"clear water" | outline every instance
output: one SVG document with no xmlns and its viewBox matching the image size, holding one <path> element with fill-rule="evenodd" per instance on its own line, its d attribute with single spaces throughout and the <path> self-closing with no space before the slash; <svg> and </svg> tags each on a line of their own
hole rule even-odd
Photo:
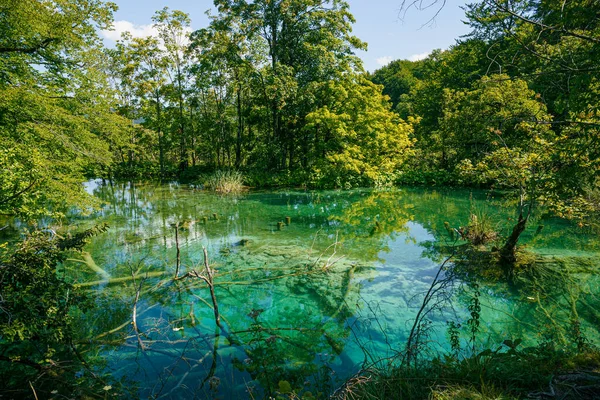
<svg viewBox="0 0 600 400">
<path fill-rule="evenodd" d="M 329 393 L 364 364 L 397 355 L 404 347 L 417 312 L 443 258 L 436 249 L 450 241 L 443 222 L 455 227 L 467 224 L 471 211 L 486 211 L 499 231 L 507 232 L 513 212 L 500 206 L 482 192 L 405 189 L 382 191 L 257 192 L 235 197 L 222 197 L 179 185 L 104 184 L 90 181 L 87 188 L 105 202 L 103 209 L 92 218 L 79 218 L 77 230 L 105 221 L 111 228 L 87 246 L 87 263 L 72 259 L 64 267 L 68 276 L 94 294 L 97 309 L 80 317 L 82 333 L 90 339 L 86 347 L 87 354 L 105 362 L 104 370 L 116 379 L 124 378 L 141 398 L 261 398 L 284 389 L 287 381 L 297 392 Z M 586 267 L 572 272 L 558 295 L 538 301 L 539 293 L 525 293 L 499 284 L 480 286 L 482 308 L 477 347 L 519 337 L 531 344 L 566 334 L 572 315 L 569 300 L 575 295 L 583 331 L 589 340 L 597 340 L 600 321 L 594 305 L 599 292 L 597 238 L 562 220 L 545 219 L 533 222 L 522 240 L 531 252 L 573 260 L 585 260 Z M 427 317 L 431 324 L 428 347 L 432 352 L 449 351 L 446 321 L 466 322 L 469 317 L 467 306 L 474 295 L 467 285 L 457 284 L 448 303 Z M 175 222 L 185 226 L 179 233 L 182 275 L 190 271 L 203 272 L 203 247 L 207 249 L 210 265 L 216 270 L 215 289 L 223 330 L 216 328 L 210 293 L 202 279 L 190 278 L 174 282 L 176 260 Z M 136 308 L 138 335 L 131 323 L 136 290 L 141 289 Z M 464 329 L 463 345 L 468 335 Z"/>
</svg>

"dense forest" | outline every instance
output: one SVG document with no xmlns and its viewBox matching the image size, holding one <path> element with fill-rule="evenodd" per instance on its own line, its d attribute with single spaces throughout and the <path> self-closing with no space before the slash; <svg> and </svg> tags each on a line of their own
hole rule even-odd
<svg viewBox="0 0 600 400">
<path fill-rule="evenodd" d="M 70 235 L 55 232 L 53 223 L 64 228 L 99 209 L 100 201 L 86 192 L 83 184 L 86 180 L 179 182 L 203 187 L 217 172 L 223 178 L 235 176 L 248 188 L 354 189 L 367 187 L 384 188 L 412 185 L 492 189 L 515 212 L 509 231 L 487 253 L 501 268 L 497 279 L 511 283 L 521 264 L 518 244 L 531 221 L 547 214 L 565 219 L 584 231 L 596 233 L 600 205 L 600 4 L 594 0 L 480 0 L 464 7 L 471 32 L 447 50 L 437 50 L 421 61 L 398 60 L 370 74 L 354 51 L 368 48 L 351 30 L 355 20 L 346 0 L 215 0 L 209 25 L 193 32 L 188 14 L 167 8 L 156 11 L 152 21 L 159 35 L 140 38 L 125 33 L 114 47 L 105 47 L 98 31 L 110 28 L 117 5 L 99 0 L 0 0 L 0 235 L 0 377 L 12 376 L 6 387 L 8 398 L 37 395 L 32 382 L 61 378 L 59 386 L 75 392 L 85 386 L 101 394 L 109 387 L 100 377 L 89 378 L 93 383 L 68 378 L 86 359 L 77 349 L 73 327 L 79 314 L 94 306 L 86 294 L 57 273 L 57 267 L 108 227 L 101 225 Z M 472 243 L 477 220 L 471 219 L 471 232 L 447 229 Z M 578 343 L 582 354 L 598 363 L 597 351 Z M 18 240 L 13 240 L 19 229 L 28 231 Z M 480 232 L 478 245 L 484 243 L 486 232 Z M 74 364 L 63 367 L 57 356 Z M 363 388 L 378 394 L 378 386 Z M 382 229 L 378 221 L 371 234 Z"/>
<path fill-rule="evenodd" d="M 471 4 L 466 11 L 473 32 L 446 51 L 437 50 L 425 60 L 414 62 L 399 60 L 371 74 L 365 72 L 353 51 L 367 46 L 351 34 L 354 18 L 344 1 L 245 2 L 217 1 L 209 26 L 191 33 L 189 17 L 181 11 L 159 10 L 153 18 L 158 37 L 134 38 L 126 33 L 114 48 L 103 48 L 97 29 L 110 26 L 114 5 L 97 1 L 57 1 L 55 9 L 34 0 L 3 5 L 2 74 L 2 210 L 3 214 L 37 216 L 66 207 L 65 194 L 77 202 L 81 177 L 178 179 L 191 182 L 204 172 L 230 168 L 245 170 L 249 186 L 357 187 L 420 183 L 520 187 L 528 197 L 541 197 L 562 213 L 574 216 L 592 208 L 599 150 L 597 141 L 598 95 L 598 41 L 593 2 L 521 2 L 517 4 L 486 2 Z"/>
</svg>

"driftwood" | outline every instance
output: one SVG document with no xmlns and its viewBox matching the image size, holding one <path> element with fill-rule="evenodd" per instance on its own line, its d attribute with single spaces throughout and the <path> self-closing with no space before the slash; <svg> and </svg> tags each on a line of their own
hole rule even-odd
<svg viewBox="0 0 600 400">
<path fill-rule="evenodd" d="M 179 280 L 191 277 L 202 279 L 207 285 L 210 291 L 212 301 L 215 320 L 217 326 L 223 331 L 225 331 L 221 323 L 217 299 L 215 293 L 214 286 L 215 288 L 214 279 L 214 272 L 211 268 L 208 261 L 208 256 L 207 249 L 203 247 L 204 259 L 204 273 L 198 273 L 195 269 L 189 272 L 181 277 L 175 280 Z"/>
</svg>

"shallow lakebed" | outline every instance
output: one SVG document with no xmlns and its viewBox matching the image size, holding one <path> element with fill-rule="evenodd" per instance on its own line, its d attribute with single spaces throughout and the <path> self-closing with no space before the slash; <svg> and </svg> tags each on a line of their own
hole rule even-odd
<svg viewBox="0 0 600 400">
<path fill-rule="evenodd" d="M 88 189 L 105 203 L 101 211 L 90 218 L 78 218 L 78 230 L 105 221 L 110 229 L 92 240 L 82 255 L 64 264 L 64 273 L 93 296 L 97 308 L 79 317 L 86 353 L 93 356 L 114 379 L 123 379 L 142 398 L 260 398 L 278 392 L 329 393 L 367 363 L 392 358 L 402 351 L 421 303 L 444 258 L 438 248 L 452 243 L 444 223 L 457 228 L 468 224 L 470 213 L 487 214 L 498 231 L 506 233 L 515 214 L 481 192 L 424 189 L 252 192 L 237 196 L 218 196 L 183 185 L 111 184 L 96 181 L 88 183 Z M 581 260 L 582 267 L 570 274 L 566 290 L 546 302 L 538 293 L 510 289 L 498 283 L 478 287 L 482 310 L 478 346 L 518 338 L 532 345 L 548 339 L 556 329 L 551 324 L 569 325 L 571 300 L 578 304 L 582 332 L 591 340 L 597 340 L 600 323 L 595 306 L 600 289 L 598 275 L 598 238 L 561 219 L 549 218 L 534 221 L 522 239 L 528 251 L 550 259 Z M 446 302 L 428 316 L 427 352 L 449 352 L 447 322 L 464 323 L 469 319 L 468 306 L 474 294 L 470 285 L 457 284 Z M 182 276 L 193 270 L 204 271 L 203 247 L 207 249 L 209 265 L 215 270 L 214 284 L 222 328 L 216 326 L 211 295 L 204 280 L 192 277 L 175 281 L 178 241 Z M 135 310 L 136 326 L 131 323 Z M 180 226 L 176 239 L 175 224 Z"/>
</svg>

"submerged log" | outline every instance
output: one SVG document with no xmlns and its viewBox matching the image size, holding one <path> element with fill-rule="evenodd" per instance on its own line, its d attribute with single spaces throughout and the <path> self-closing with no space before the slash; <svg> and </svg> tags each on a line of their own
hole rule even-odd
<svg viewBox="0 0 600 400">
<path fill-rule="evenodd" d="M 168 271 L 153 271 L 151 272 L 147 272 L 143 274 L 139 274 L 134 276 L 129 276 L 113 278 L 95 281 L 78 283 L 74 284 L 75 287 L 89 287 L 102 284 L 112 284 L 126 282 L 131 281 L 135 279 L 149 277 L 147 278 L 157 277 L 165 275 L 169 273 Z"/>
<path fill-rule="evenodd" d="M 103 276 L 104 280 L 110 280 L 111 277 L 110 274 L 96 264 L 89 252 L 81 252 L 83 260 L 73 259 L 68 259 L 68 261 L 72 261 L 85 264 L 87 266 L 93 271 L 102 276 Z"/>
</svg>

